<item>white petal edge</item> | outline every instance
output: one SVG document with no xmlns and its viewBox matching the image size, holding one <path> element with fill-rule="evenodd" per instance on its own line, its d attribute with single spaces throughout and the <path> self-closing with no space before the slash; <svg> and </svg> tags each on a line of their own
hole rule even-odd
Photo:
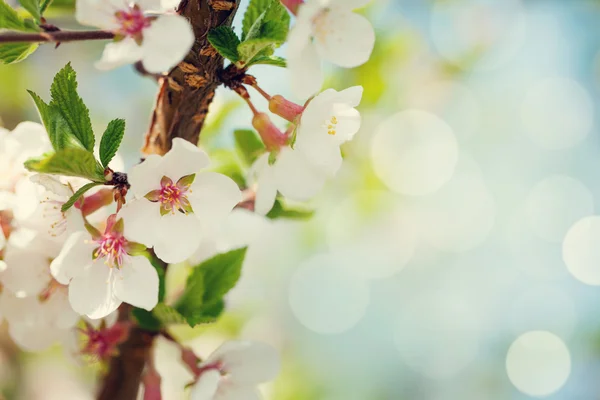
<svg viewBox="0 0 600 400">
<path fill-rule="evenodd" d="M 158 302 L 159 280 L 156 270 L 146 258 L 142 256 L 129 257 L 127 264 L 122 266 L 121 273 L 116 275 L 114 287 L 116 296 L 119 300 L 137 307 L 145 309 L 149 311 L 153 309 Z"/>
<path fill-rule="evenodd" d="M 167 71 L 178 64 L 187 55 L 193 44 L 195 39 L 191 26 L 187 19 L 179 15 L 171 14 L 166 14 L 153 21 L 150 27 L 144 30 L 144 37 L 142 45 L 143 49 L 143 54 L 142 61 L 146 70 L 152 73 L 159 73 Z"/>
</svg>

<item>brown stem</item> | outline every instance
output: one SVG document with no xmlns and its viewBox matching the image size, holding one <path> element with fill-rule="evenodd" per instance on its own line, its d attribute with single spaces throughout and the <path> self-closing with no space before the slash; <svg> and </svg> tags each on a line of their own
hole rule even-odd
<svg viewBox="0 0 600 400">
<path fill-rule="evenodd" d="M 24 33 L 8 32 L 0 34 L 0 43 L 33 42 L 56 42 L 54 43 L 66 42 L 92 40 L 102 40 L 113 39 L 115 36 L 112 31 L 58 31 L 50 32 L 28 33 Z"/>
<path fill-rule="evenodd" d="M 147 133 L 143 150 L 147 154 L 165 154 L 171 148 L 173 139 L 179 137 L 196 144 L 216 88 L 223 82 L 220 75 L 223 69 L 224 60 L 209 43 L 207 39 L 208 32 L 213 28 L 224 25 L 230 26 L 238 6 L 239 0 L 182 0 L 177 12 L 190 20 L 196 39 L 194 45 L 185 59 L 166 76 L 159 78 L 159 89 L 150 127 Z M 156 333 L 133 328 L 127 341 L 119 346 L 120 353 L 110 361 L 109 369 L 100 389 L 98 400 L 129 400 L 136 399 L 145 365 L 151 354 L 151 346 Z M 119 311 L 120 318 L 129 319 L 129 306 L 123 305 Z"/>
<path fill-rule="evenodd" d="M 223 58 L 209 43 L 207 37 L 209 31 L 216 27 L 224 25 L 230 26 L 238 6 L 239 0 L 183 0 L 179 8 L 179 13 L 188 18 L 192 26 L 196 39 L 193 47 L 184 61 L 171 71 L 166 78 L 161 79 L 159 90 L 153 115 L 143 151 L 147 154 L 165 154 L 171 147 L 172 140 L 177 137 L 182 138 L 196 144 L 198 139 L 216 89 L 223 82 L 219 76 L 224 64 Z"/>
</svg>

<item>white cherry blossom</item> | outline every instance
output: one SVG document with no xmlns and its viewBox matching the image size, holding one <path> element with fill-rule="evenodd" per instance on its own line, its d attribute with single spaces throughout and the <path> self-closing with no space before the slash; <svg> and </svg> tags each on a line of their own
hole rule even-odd
<svg viewBox="0 0 600 400">
<path fill-rule="evenodd" d="M 89 232 L 79 231 L 71 234 L 64 245 L 59 256 L 52 261 L 50 268 L 52 274 L 57 281 L 69 287 L 69 301 L 76 312 L 94 319 L 103 318 L 118 308 L 121 303 L 125 302 L 134 306 L 150 310 L 158 303 L 158 274 L 145 256 L 139 254 L 142 246 L 127 239 L 123 234 L 123 221 L 114 215 L 109 218 L 104 234 L 95 231 L 93 237 Z"/>
<path fill-rule="evenodd" d="M 353 68 L 365 63 L 369 58 L 374 47 L 375 35 L 373 27 L 366 18 L 352 11 L 367 4 L 372 0 L 309 0 L 299 7 L 296 22 L 288 37 L 288 65 L 291 73 L 292 87 L 297 96 L 304 98 L 309 97 L 321 89 L 324 78 L 321 68 L 321 59 L 342 67 Z"/>
<path fill-rule="evenodd" d="M 266 214 L 272 207 L 278 192 L 290 200 L 304 201 L 313 197 L 320 191 L 327 179 L 335 176 L 342 163 L 340 146 L 347 141 L 351 140 L 360 127 L 361 121 L 360 113 L 355 109 L 361 101 L 363 87 L 357 86 L 339 92 L 329 89 L 316 96 L 298 116 L 292 117 L 286 113 L 286 117 L 298 123 L 295 141 L 292 146 L 282 146 L 276 153 L 274 162 L 269 163 L 270 154 L 262 155 L 254 164 L 250 172 L 251 181 L 257 186 L 255 209 L 259 214 Z"/>
<path fill-rule="evenodd" d="M 117 40 L 106 45 L 101 60 L 95 65 L 100 69 L 110 69 L 124 65 L 141 61 L 147 71 L 154 73 L 160 73 L 168 70 L 173 67 L 185 57 L 194 43 L 194 37 L 192 29 L 188 21 L 183 17 L 173 13 L 167 14 L 151 15 L 150 12 L 163 11 L 163 6 L 160 0 L 77 0 L 76 7 L 76 18 L 80 23 L 93 26 L 112 31 L 117 35 Z"/>
<path fill-rule="evenodd" d="M 257 389 L 257 385 L 274 379 L 278 374 L 280 367 L 280 360 L 277 351 L 270 346 L 260 342 L 240 341 L 233 341 L 225 343 L 203 362 L 199 366 L 201 373 L 198 380 L 192 389 L 190 399 L 195 400 L 244 400 L 261 399 Z"/>
<path fill-rule="evenodd" d="M 0 296 L 0 307 L 9 325 L 8 333 L 18 346 L 27 351 L 40 351 L 45 349 L 57 342 L 63 342 L 69 338 L 72 329 L 77 323 L 80 317 L 72 309 L 68 300 L 66 287 L 55 282 L 37 296 L 18 297 L 6 289 Z"/>
<path fill-rule="evenodd" d="M 134 198 L 128 201 L 119 214 L 125 221 L 125 235 L 133 240 L 154 248 L 156 255 L 165 262 L 172 263 L 182 262 L 194 253 L 203 239 L 227 218 L 232 209 L 241 201 L 241 193 L 234 181 L 224 175 L 213 172 L 200 172 L 210 164 L 207 154 L 187 141 L 178 138 L 173 140 L 173 147 L 165 156 L 151 155 L 142 163 L 132 168 L 128 176 L 131 187 L 129 192 Z"/>
</svg>

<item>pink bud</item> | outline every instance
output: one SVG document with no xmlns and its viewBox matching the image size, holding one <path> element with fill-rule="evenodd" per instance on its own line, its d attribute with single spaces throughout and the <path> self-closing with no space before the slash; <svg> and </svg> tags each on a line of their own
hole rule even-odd
<svg viewBox="0 0 600 400">
<path fill-rule="evenodd" d="M 297 15 L 298 9 L 300 5 L 304 3 L 304 0 L 281 0 L 281 2 L 285 7 L 289 9 L 292 14 Z"/>
<path fill-rule="evenodd" d="M 288 136 L 280 131 L 271 121 L 268 115 L 264 113 L 257 113 L 254 117 L 252 121 L 253 126 L 258 132 L 265 145 L 269 151 L 276 150 L 287 144 Z"/>
<path fill-rule="evenodd" d="M 92 213 L 105 206 L 110 205 L 113 201 L 113 193 L 112 189 L 102 189 L 95 193 L 79 200 L 75 205 L 76 208 L 79 208 L 84 216 L 90 215 Z"/>
<path fill-rule="evenodd" d="M 291 122 L 293 122 L 301 115 L 305 108 L 301 106 L 286 99 L 280 95 L 275 95 L 270 99 L 269 104 L 269 110 L 275 114 Z"/>
</svg>

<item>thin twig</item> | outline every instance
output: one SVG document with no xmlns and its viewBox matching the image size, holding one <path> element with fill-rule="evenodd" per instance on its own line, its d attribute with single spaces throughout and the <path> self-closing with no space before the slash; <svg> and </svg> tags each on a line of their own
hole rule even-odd
<svg viewBox="0 0 600 400">
<path fill-rule="evenodd" d="M 66 42 L 92 40 L 102 40 L 113 39 L 115 36 L 114 32 L 97 30 L 99 31 L 62 31 L 50 32 L 28 33 L 8 32 L 0 34 L 0 43 L 38 42 L 56 42 L 54 43 Z"/>
</svg>

